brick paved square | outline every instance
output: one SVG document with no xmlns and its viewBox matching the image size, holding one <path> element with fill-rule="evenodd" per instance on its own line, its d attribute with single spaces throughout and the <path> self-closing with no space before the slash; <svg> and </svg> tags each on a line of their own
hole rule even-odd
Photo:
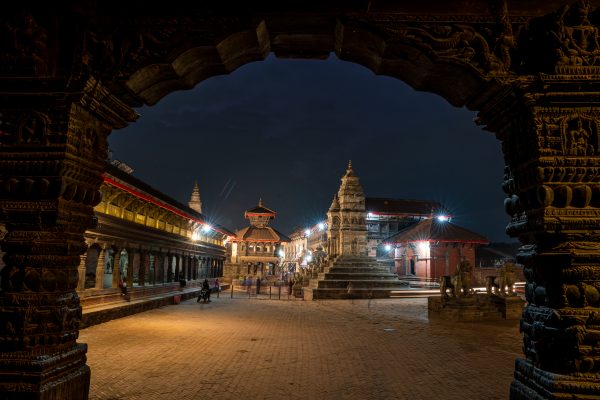
<svg viewBox="0 0 600 400">
<path fill-rule="evenodd" d="M 453 323 L 427 320 L 426 299 L 398 299 L 347 301 L 324 301 L 233 299 L 224 296 L 208 304 L 198 304 L 193 300 L 109 322 L 81 330 L 80 341 L 89 345 L 88 362 L 92 370 L 90 400 L 178 399 L 331 399 L 507 399 L 514 367 L 514 359 L 521 356 L 521 340 L 517 321 L 486 323 Z"/>
</svg>

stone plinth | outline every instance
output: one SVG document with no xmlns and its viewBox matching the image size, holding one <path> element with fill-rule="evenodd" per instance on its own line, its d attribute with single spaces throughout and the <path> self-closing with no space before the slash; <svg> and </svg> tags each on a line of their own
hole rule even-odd
<svg viewBox="0 0 600 400">
<path fill-rule="evenodd" d="M 432 296 L 428 297 L 428 317 L 454 321 L 483 321 L 509 319 L 517 319 L 521 317 L 522 312 L 525 302 L 517 296 L 510 296 L 506 297 L 493 295 L 481 294 L 478 294 L 466 297 L 444 299 L 440 296 Z"/>
<path fill-rule="evenodd" d="M 379 265 L 374 258 L 365 256 L 340 256 L 326 267 L 324 272 L 319 274 L 317 279 L 311 279 L 310 284 L 305 290 L 305 299 L 355 299 L 388 298 L 392 291 L 406 288 L 406 284 L 400 281 L 396 274 L 390 273 L 387 267 Z"/>
<path fill-rule="evenodd" d="M 0 372 L 3 377 L 0 387 L 0 399 L 7 400 L 29 400 L 88 399 L 90 379 L 90 368 L 85 364 L 86 358 L 87 344 L 77 343 L 58 354 L 36 356 L 33 360 L 24 358 L 22 354 L 10 354 L 4 353 L 4 357 L 0 359 Z"/>
</svg>

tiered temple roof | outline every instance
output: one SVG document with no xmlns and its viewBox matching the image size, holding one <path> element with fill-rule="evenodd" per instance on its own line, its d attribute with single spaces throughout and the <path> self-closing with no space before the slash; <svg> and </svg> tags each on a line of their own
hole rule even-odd
<svg viewBox="0 0 600 400">
<path fill-rule="evenodd" d="M 486 244 L 490 241 L 483 236 L 448 221 L 442 222 L 435 218 L 430 218 L 421 221 L 402 230 L 396 234 L 384 240 L 385 243 L 394 244 L 408 243 L 421 241 L 438 242 L 452 242 L 463 243 Z"/>
</svg>

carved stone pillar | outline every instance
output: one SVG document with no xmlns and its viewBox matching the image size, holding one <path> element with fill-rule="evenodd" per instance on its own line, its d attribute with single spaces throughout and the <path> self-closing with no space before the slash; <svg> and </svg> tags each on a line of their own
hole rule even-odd
<svg viewBox="0 0 600 400">
<path fill-rule="evenodd" d="M 95 289 L 102 289 L 104 284 L 104 274 L 105 256 L 106 250 L 104 245 L 101 245 L 99 248 L 96 270 Z"/>
<path fill-rule="evenodd" d="M 179 280 L 180 278 L 180 270 L 181 256 L 177 254 L 176 256 L 175 254 L 175 269 L 174 280 Z"/>
<path fill-rule="evenodd" d="M 167 257 L 168 263 L 167 261 L 166 278 L 166 282 L 172 282 L 174 278 L 173 277 L 173 270 L 172 266 L 173 260 L 173 255 L 169 253 L 168 255 L 167 253 Z"/>
<path fill-rule="evenodd" d="M 186 255 L 182 255 L 180 261 L 181 259 L 180 274 L 179 279 L 186 279 L 187 263 L 187 257 Z"/>
<path fill-rule="evenodd" d="M 511 386 L 511 399 L 595 399 L 600 393 L 600 134 L 600 99 L 597 88 L 589 82 L 585 85 L 554 77 L 545 77 L 545 82 L 532 81 L 518 89 L 498 96 L 481 111 L 482 120 L 501 140 L 506 162 L 504 189 L 507 195 L 504 206 L 511 217 L 506 233 L 519 238 L 522 244 L 518 254 L 518 261 L 525 266 L 527 308 L 523 312 L 520 328 L 523 334 L 525 358 L 517 360 L 514 380 Z"/>
<path fill-rule="evenodd" d="M 112 278 L 111 287 L 113 288 L 117 288 L 119 284 L 120 276 L 121 273 L 120 268 L 121 253 L 122 249 L 118 248 L 113 248 L 112 261 Z"/>
<path fill-rule="evenodd" d="M 146 273 L 147 263 L 149 263 L 149 255 L 147 252 L 143 251 L 140 250 L 139 256 L 138 283 L 139 286 L 144 286 L 146 278 Z"/>
<path fill-rule="evenodd" d="M 135 264 L 134 266 L 135 258 L 135 254 L 133 248 L 128 248 L 130 249 L 127 249 L 128 260 L 127 275 L 125 278 L 126 279 L 127 287 L 131 288 L 133 287 L 134 279 L 134 274 Z"/>
<path fill-rule="evenodd" d="M 187 258 L 187 275 L 186 275 L 188 280 L 192 280 L 193 278 L 192 267 L 193 269 L 193 260 L 192 256 L 189 255 L 185 258 Z"/>
<path fill-rule="evenodd" d="M 84 253 L 80 255 L 80 261 L 78 269 L 78 280 L 77 291 L 80 292 L 84 290 L 85 290 L 86 267 L 87 255 L 89 248 L 86 243 L 86 249 Z"/>
<path fill-rule="evenodd" d="M 147 266 L 145 283 L 149 285 L 154 285 L 156 282 L 156 255 L 152 253 L 148 253 L 148 261 Z"/>
<path fill-rule="evenodd" d="M 95 224 L 93 208 L 101 199 L 99 188 L 106 155 L 106 136 L 109 131 L 77 103 L 38 95 L 35 102 L 28 102 L 23 98 L 0 95 L 0 200 L 2 207 L 0 218 L 8 231 L 2 243 L 6 265 L 1 271 L 0 312 L 0 398 L 53 399 L 87 399 L 90 373 L 86 361 L 86 345 L 76 343 L 81 315 L 81 307 L 76 291 L 78 284 L 78 268 L 81 263 L 80 255 L 87 249 L 83 235 L 84 231 Z M 34 104 L 40 107 L 27 108 Z"/>
</svg>

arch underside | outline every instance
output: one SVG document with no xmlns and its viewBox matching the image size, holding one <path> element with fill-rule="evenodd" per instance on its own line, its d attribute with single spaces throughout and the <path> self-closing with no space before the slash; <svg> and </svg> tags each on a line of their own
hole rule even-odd
<svg viewBox="0 0 600 400">
<path fill-rule="evenodd" d="M 313 17 L 295 18 L 292 25 L 285 19 L 264 19 L 244 29 L 238 29 L 210 38 L 180 32 L 176 34 L 171 33 L 171 38 L 184 37 L 174 43 L 169 42 L 170 53 L 156 53 L 132 66 L 129 72 L 121 73 L 128 78 L 121 80 L 122 97 L 133 106 L 156 104 L 160 99 L 173 91 L 191 89 L 200 82 L 210 77 L 230 73 L 244 64 L 264 60 L 270 52 L 281 58 L 324 59 L 335 53 L 338 58 L 365 66 L 376 74 L 398 78 L 417 90 L 438 93 L 454 106 L 466 106 L 474 110 L 489 92 L 501 85 L 494 74 L 484 70 L 487 66 L 471 58 L 474 52 L 482 53 L 476 46 L 484 45 L 489 57 L 489 50 L 481 37 L 474 41 L 472 32 L 456 26 L 449 28 L 453 32 L 445 32 L 441 38 L 420 28 L 416 29 L 409 26 L 388 32 L 383 28 L 353 21 L 345 22 L 336 17 Z"/>
</svg>

